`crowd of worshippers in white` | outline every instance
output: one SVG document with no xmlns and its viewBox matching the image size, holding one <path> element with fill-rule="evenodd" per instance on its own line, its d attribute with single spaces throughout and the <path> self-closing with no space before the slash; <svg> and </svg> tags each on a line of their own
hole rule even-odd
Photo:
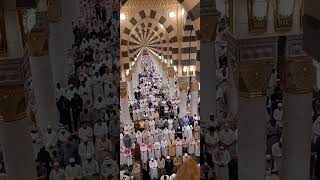
<svg viewBox="0 0 320 180">
<path fill-rule="evenodd" d="M 138 77 L 138 87 L 139 91 L 135 95 L 135 99 L 131 101 L 130 108 L 131 116 L 131 120 L 122 124 L 123 128 L 120 137 L 120 164 L 123 170 L 131 169 L 131 174 L 136 180 L 143 179 L 174 179 L 175 173 L 182 164 L 184 160 L 190 157 L 200 157 L 200 132 L 199 119 L 196 115 L 179 119 L 176 118 L 178 114 L 178 108 L 175 102 L 169 98 L 164 86 L 166 86 L 160 78 L 157 64 L 148 55 L 144 55 L 141 64 L 142 70 Z M 141 122 L 142 119 L 142 127 L 135 126 L 134 122 Z"/>
<path fill-rule="evenodd" d="M 119 85 L 119 50 L 118 46 L 113 46 L 118 43 L 119 35 L 118 9 L 119 3 L 112 0 L 100 1 L 102 0 L 80 0 L 80 16 L 78 22 L 73 23 L 73 33 L 74 37 L 72 71 L 69 75 L 68 88 L 63 88 L 58 82 L 56 90 L 57 105 L 60 115 L 59 119 L 60 125 L 58 129 L 55 129 L 50 126 L 43 132 L 38 131 L 37 128 L 32 128 L 31 132 L 34 154 L 34 158 L 37 162 L 37 172 L 38 179 L 61 180 L 102 180 L 117 179 L 119 173 L 118 164 L 115 159 L 119 159 L 117 149 L 120 130 L 118 89 Z"/>
</svg>

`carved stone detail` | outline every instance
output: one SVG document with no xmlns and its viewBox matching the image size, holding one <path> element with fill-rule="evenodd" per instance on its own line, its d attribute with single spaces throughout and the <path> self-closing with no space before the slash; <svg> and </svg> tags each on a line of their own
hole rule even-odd
<svg viewBox="0 0 320 180">
<path fill-rule="evenodd" d="M 178 3 L 178 1 L 176 0 L 158 0 L 154 1 L 146 0 L 124 0 L 127 1 L 123 7 L 136 7 L 153 6 L 166 6 L 177 5 Z"/>
<path fill-rule="evenodd" d="M 28 45 L 31 55 L 32 56 L 37 57 L 41 56 L 48 55 L 48 29 L 34 29 L 30 32 L 28 40 Z"/>
<path fill-rule="evenodd" d="M 48 20 L 51 22 L 57 22 L 61 20 L 62 16 L 62 0 L 48 0 Z"/>
<path fill-rule="evenodd" d="M 173 67 L 168 67 L 168 74 L 169 78 L 173 78 L 175 75 L 175 71 Z"/>
<path fill-rule="evenodd" d="M 199 91 L 199 84 L 196 80 L 192 80 L 191 83 L 191 88 L 190 86 L 191 90 L 192 91 Z"/>
<path fill-rule="evenodd" d="M 282 70 L 284 73 L 282 74 L 282 78 L 285 92 L 293 94 L 305 94 L 312 93 L 313 89 L 313 78 L 314 80 L 313 71 L 313 63 L 311 58 L 306 58 L 302 60 L 288 60 L 282 64 Z"/>
<path fill-rule="evenodd" d="M 251 98 L 265 96 L 267 92 L 268 82 L 271 74 L 272 72 L 273 64 L 272 60 L 267 62 L 246 63 L 242 63 L 238 65 L 239 78 L 238 81 L 238 89 L 240 97 Z"/>
<path fill-rule="evenodd" d="M 187 82 L 183 79 L 179 79 L 179 88 L 180 92 L 183 92 L 187 91 L 188 86 Z"/>
<path fill-rule="evenodd" d="M 24 88 L 23 84 L 7 84 L 5 85 L 1 85 L 0 90 L 0 114 L 3 118 L 3 120 L 7 121 L 14 120 L 18 120 L 18 119 L 14 117 L 23 113 L 25 113 L 26 109 L 26 104 L 25 99 Z"/>
</svg>

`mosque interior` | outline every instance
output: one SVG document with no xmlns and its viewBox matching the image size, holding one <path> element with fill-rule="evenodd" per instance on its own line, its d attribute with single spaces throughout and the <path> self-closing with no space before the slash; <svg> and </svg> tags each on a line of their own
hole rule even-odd
<svg viewBox="0 0 320 180">
<path fill-rule="evenodd" d="M 320 39 L 320 3 L 315 0 L 150 0 L 1 0 L 0 6 L 0 179 L 11 180 L 34 179 L 65 180 L 69 179 L 86 180 L 131 179 L 140 180 L 155 179 L 252 180 L 316 180 L 320 178 L 320 92 L 320 57 L 317 43 Z"/>
</svg>

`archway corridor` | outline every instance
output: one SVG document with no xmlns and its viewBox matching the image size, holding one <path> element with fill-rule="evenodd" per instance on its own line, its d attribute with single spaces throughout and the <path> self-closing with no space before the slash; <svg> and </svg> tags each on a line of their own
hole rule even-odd
<svg viewBox="0 0 320 180">
<path fill-rule="evenodd" d="M 133 175 L 135 179 L 153 179 L 174 178 L 185 160 L 191 158 L 195 164 L 200 163 L 200 116 L 199 112 L 200 96 L 200 88 L 199 75 L 200 71 L 199 54 L 200 47 L 199 30 L 199 1 L 155 0 L 129 0 L 122 3 L 120 14 L 120 34 L 121 44 L 120 67 L 121 71 L 120 100 L 121 111 L 120 118 L 121 133 L 120 138 L 120 170 L 125 175 Z M 185 174 L 187 172 L 179 172 Z"/>
</svg>

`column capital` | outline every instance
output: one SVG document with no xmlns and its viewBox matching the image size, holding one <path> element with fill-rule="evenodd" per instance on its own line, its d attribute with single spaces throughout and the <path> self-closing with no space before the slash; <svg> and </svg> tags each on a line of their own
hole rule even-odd
<svg viewBox="0 0 320 180">
<path fill-rule="evenodd" d="M 181 92 L 187 91 L 188 85 L 186 79 L 187 78 L 181 77 L 178 79 L 179 89 Z"/>
<path fill-rule="evenodd" d="M 201 31 L 201 41 L 202 43 L 213 42 L 215 38 L 216 31 L 216 27 L 218 23 L 218 16 L 215 14 L 210 14 L 206 15 L 201 15 L 201 23 L 200 27 Z"/>
<path fill-rule="evenodd" d="M 127 89 L 126 82 L 121 82 L 120 87 L 120 97 L 123 98 L 127 97 Z"/>
<path fill-rule="evenodd" d="M 30 33 L 27 41 L 28 47 L 30 51 L 31 56 L 36 57 L 38 57 L 48 55 L 48 29 L 46 28 L 42 28 L 40 29 L 32 29 L 32 31 Z"/>
<path fill-rule="evenodd" d="M 175 74 L 175 72 L 174 67 L 168 67 L 167 71 L 168 69 L 168 74 L 169 78 L 173 78 Z"/>
<path fill-rule="evenodd" d="M 191 83 L 191 88 L 190 86 L 191 90 L 192 91 L 199 91 L 199 84 L 196 80 L 192 80 Z"/>
<path fill-rule="evenodd" d="M 296 60 L 288 60 L 288 59 L 283 62 L 281 66 L 282 70 L 281 72 L 285 72 L 282 75 L 282 80 L 284 87 L 285 92 L 293 94 L 305 94 L 312 93 L 313 91 L 313 63 L 312 58 L 308 57 Z"/>
<path fill-rule="evenodd" d="M 24 87 L 21 85 L 9 85 L 5 87 L 0 87 L 0 116 L 2 116 L 3 121 L 13 121 L 17 120 L 17 117 L 26 112 L 26 104 L 25 100 Z"/>
<path fill-rule="evenodd" d="M 53 22 L 59 22 L 62 18 L 62 0 L 48 0 L 48 21 Z"/>
<path fill-rule="evenodd" d="M 273 64 L 275 64 L 271 61 L 267 61 L 269 62 L 262 62 L 244 63 L 240 63 L 238 66 L 238 86 L 239 96 L 246 98 L 252 98 L 266 96 L 267 92 L 268 84 L 269 79 L 272 72 Z"/>
<path fill-rule="evenodd" d="M 168 67 L 166 63 L 164 62 L 162 62 L 162 67 L 163 71 L 167 71 L 168 69 Z"/>
</svg>

